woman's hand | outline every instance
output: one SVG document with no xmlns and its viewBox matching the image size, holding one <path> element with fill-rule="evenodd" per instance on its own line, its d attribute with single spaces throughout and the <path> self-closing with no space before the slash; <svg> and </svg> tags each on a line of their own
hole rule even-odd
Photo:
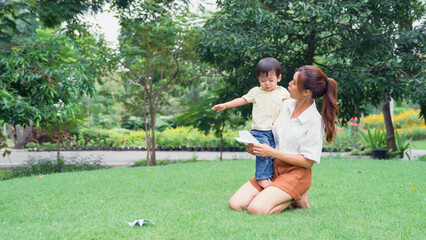
<svg viewBox="0 0 426 240">
<path fill-rule="evenodd" d="M 274 149 L 268 145 L 266 144 L 256 144 L 252 145 L 252 150 L 253 154 L 257 156 L 268 157 L 272 156 Z"/>
</svg>

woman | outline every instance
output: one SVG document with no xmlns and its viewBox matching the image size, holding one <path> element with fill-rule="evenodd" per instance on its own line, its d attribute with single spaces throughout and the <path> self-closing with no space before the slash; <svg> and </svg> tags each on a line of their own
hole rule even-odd
<svg viewBox="0 0 426 240">
<path fill-rule="evenodd" d="M 318 67 L 307 65 L 298 69 L 289 85 L 288 90 L 292 99 L 284 101 L 279 115 L 273 126 L 273 132 L 276 144 L 276 150 L 265 144 L 248 145 L 247 151 L 257 156 L 269 156 L 274 158 L 274 174 L 273 183 L 264 189 L 258 185 L 254 178 L 245 183 L 229 200 L 229 205 L 232 209 L 240 211 L 247 209 L 248 213 L 259 214 L 269 214 L 281 212 L 291 204 L 296 207 L 309 208 L 306 191 L 310 188 L 312 179 L 311 168 L 314 163 L 320 163 L 324 131 L 325 130 L 327 142 L 331 142 L 335 135 L 335 118 L 338 113 L 337 100 L 337 84 L 335 80 L 326 77 L 324 73 Z M 314 99 L 324 96 L 322 113 L 317 112 Z"/>
</svg>

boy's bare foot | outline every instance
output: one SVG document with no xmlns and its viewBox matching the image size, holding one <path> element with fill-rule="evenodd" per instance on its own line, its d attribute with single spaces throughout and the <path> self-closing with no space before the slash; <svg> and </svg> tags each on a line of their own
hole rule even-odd
<svg viewBox="0 0 426 240">
<path fill-rule="evenodd" d="M 273 182 L 269 179 L 260 179 L 262 180 L 258 180 L 257 182 L 261 187 L 265 188 L 271 184 Z"/>
<path fill-rule="evenodd" d="M 310 208 L 308 200 L 307 192 L 306 191 L 303 195 L 302 193 L 301 199 L 297 201 L 295 201 L 291 204 L 293 208 Z"/>
</svg>

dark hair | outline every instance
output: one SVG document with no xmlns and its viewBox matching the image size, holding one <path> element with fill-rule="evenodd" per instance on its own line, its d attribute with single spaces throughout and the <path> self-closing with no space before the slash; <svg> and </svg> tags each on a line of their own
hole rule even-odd
<svg viewBox="0 0 426 240">
<path fill-rule="evenodd" d="M 339 112 L 339 109 L 337 105 L 337 82 L 331 78 L 327 78 L 321 69 L 315 66 L 310 65 L 306 65 L 296 69 L 299 73 L 297 78 L 297 84 L 300 91 L 305 90 L 310 90 L 314 99 L 324 96 L 323 105 L 321 115 L 323 119 L 325 127 L 326 137 L 327 142 L 331 142 L 335 136 L 336 133 L 335 128 L 335 119 Z"/>
<path fill-rule="evenodd" d="M 264 74 L 269 75 L 267 74 L 271 71 L 274 71 L 276 75 L 277 79 L 281 74 L 282 73 L 282 69 L 281 65 L 278 60 L 274 58 L 268 57 L 269 58 L 264 58 L 259 61 L 256 68 L 256 73 L 257 77 Z"/>
</svg>

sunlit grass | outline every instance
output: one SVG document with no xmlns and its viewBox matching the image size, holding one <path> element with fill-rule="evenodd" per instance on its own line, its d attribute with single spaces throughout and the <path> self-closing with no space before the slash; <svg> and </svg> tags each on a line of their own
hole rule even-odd
<svg viewBox="0 0 426 240">
<path fill-rule="evenodd" d="M 227 205 L 228 200 L 235 190 L 254 174 L 254 161 L 244 160 L 186 163 L 153 167 L 119 168 L 86 172 L 64 173 L 20 178 L 0 182 L 0 239 L 268 239 L 425 239 L 424 229 L 426 229 L 424 201 L 425 175 L 425 162 L 411 161 L 329 158 L 323 158 L 320 164 L 313 167 L 313 184 L 309 194 L 311 210 L 287 210 L 280 214 L 269 216 L 256 216 L 230 210 Z M 156 224 L 133 228 L 126 223 L 141 218 L 153 220 Z"/>
<path fill-rule="evenodd" d="M 420 150 L 426 150 L 426 140 L 422 140 L 424 141 L 413 141 L 409 144 L 411 144 L 411 148 L 413 149 Z"/>
</svg>

